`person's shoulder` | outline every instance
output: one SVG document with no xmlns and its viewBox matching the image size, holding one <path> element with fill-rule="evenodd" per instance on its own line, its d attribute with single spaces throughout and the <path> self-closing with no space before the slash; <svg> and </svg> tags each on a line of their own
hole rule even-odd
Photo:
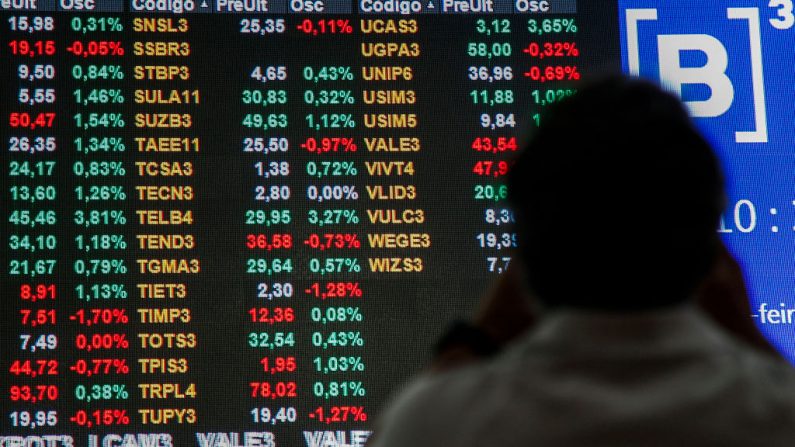
<svg viewBox="0 0 795 447">
<path fill-rule="evenodd" d="M 764 431 L 774 437 L 792 433 L 791 428 L 795 422 L 795 369 L 791 363 L 783 358 L 756 350 L 739 342 L 737 347 L 731 354 L 732 359 L 724 365 L 712 365 L 726 371 L 716 377 L 726 381 L 725 386 L 727 399 L 726 404 L 727 409 L 733 405 L 740 409 L 745 409 L 742 413 L 743 425 L 752 431 L 760 427 L 766 427 Z"/>
<path fill-rule="evenodd" d="M 481 362 L 449 371 L 422 375 L 408 384 L 385 409 L 379 420 L 384 423 L 376 427 L 376 435 L 369 446 L 378 447 L 410 445 L 414 447 L 436 446 L 451 442 L 466 417 L 470 416 L 473 410 L 477 406 L 490 377 L 494 374 L 494 365 L 489 362 Z"/>
<path fill-rule="evenodd" d="M 744 347 L 737 351 L 737 361 L 739 371 L 760 388 L 767 389 L 771 395 L 784 398 L 783 401 L 795 410 L 795 399 L 792 398 L 795 393 L 795 368 L 787 360 L 754 350 L 750 348 Z"/>
<path fill-rule="evenodd" d="M 469 403 L 478 399 L 478 395 L 475 391 L 482 388 L 483 384 L 489 382 L 495 373 L 495 363 L 485 361 L 457 368 L 453 370 L 422 375 L 409 384 L 399 395 L 393 404 L 392 409 L 414 415 L 414 410 L 436 408 L 450 414 L 450 410 L 466 408 Z"/>
<path fill-rule="evenodd" d="M 709 366 L 712 378 L 693 388 L 690 399 L 698 402 L 698 396 L 711 396 L 709 408 L 713 408 L 708 415 L 700 419 L 699 426 L 716 438 L 724 436 L 717 445 L 735 446 L 743 445 L 792 446 L 792 428 L 795 423 L 795 368 L 785 359 L 739 344 L 738 348 L 727 354 L 714 356 L 718 361 Z"/>
</svg>

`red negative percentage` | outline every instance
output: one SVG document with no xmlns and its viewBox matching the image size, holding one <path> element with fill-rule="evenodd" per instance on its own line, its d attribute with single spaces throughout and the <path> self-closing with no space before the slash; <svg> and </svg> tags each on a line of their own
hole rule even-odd
<svg viewBox="0 0 795 447">
<path fill-rule="evenodd" d="M 580 52 L 576 45 L 576 42 L 546 42 L 542 43 L 536 42 L 531 42 L 522 52 L 536 58 L 542 59 L 550 57 L 578 57 Z"/>
<path fill-rule="evenodd" d="M 360 298 L 363 296 L 363 292 L 358 282 L 329 282 L 327 283 L 312 283 L 304 292 L 309 295 L 323 300 L 327 299 L 346 298 Z"/>
<path fill-rule="evenodd" d="M 314 419 L 322 423 L 328 424 L 337 423 L 343 423 L 351 421 L 358 422 L 363 422 L 367 421 L 368 417 L 364 407 L 360 406 L 332 406 L 327 408 L 323 407 L 318 407 L 308 414 L 310 419 Z"/>
<path fill-rule="evenodd" d="M 125 52 L 120 41 L 89 41 L 85 42 L 79 41 L 75 41 L 65 49 L 66 51 L 79 57 L 102 56 L 123 56 Z"/>
<path fill-rule="evenodd" d="M 300 146 L 301 148 L 306 150 L 311 153 L 315 153 L 319 154 L 331 152 L 356 152 L 358 148 L 352 137 L 327 137 L 316 139 L 318 138 L 309 137 Z"/>
<path fill-rule="evenodd" d="M 577 66 L 553 66 L 543 67 L 534 66 L 524 73 L 524 76 L 529 78 L 534 81 L 542 82 L 552 81 L 575 80 L 580 80 L 581 76 L 578 70 Z"/>
<path fill-rule="evenodd" d="M 130 425 L 130 417 L 127 415 L 126 410 L 120 409 L 100 409 L 90 412 L 81 409 L 68 419 L 77 425 L 86 427 L 118 425 Z"/>
<path fill-rule="evenodd" d="M 305 19 L 296 27 L 298 30 L 310 35 L 329 34 L 350 34 L 353 32 L 353 28 L 348 19 L 323 19 L 314 21 L 310 19 Z"/>
<path fill-rule="evenodd" d="M 73 365 L 69 366 L 69 370 L 77 374 L 89 377 L 95 375 L 123 374 L 127 374 L 131 371 L 125 359 L 98 358 L 88 360 L 82 359 L 78 359 Z"/>
<path fill-rule="evenodd" d="M 302 242 L 311 248 L 321 250 L 334 248 L 341 249 L 355 249 L 361 247 L 361 242 L 358 238 L 358 234 L 348 233 L 328 233 L 324 234 L 310 234 L 309 237 Z"/>
</svg>

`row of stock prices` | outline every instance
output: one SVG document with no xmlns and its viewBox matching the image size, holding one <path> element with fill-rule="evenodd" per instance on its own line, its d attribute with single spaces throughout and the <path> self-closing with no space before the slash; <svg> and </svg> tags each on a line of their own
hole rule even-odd
<svg viewBox="0 0 795 447">
<path fill-rule="evenodd" d="M 288 446 L 363 446 L 389 397 L 429 360 L 431 346 L 451 318 L 468 315 L 491 282 L 508 267 L 516 241 L 505 179 L 524 140 L 541 123 L 544 108 L 570 95 L 593 74 L 618 67 L 615 9 L 575 1 L 481 0 L 288 0 L 1 0 L 0 45 L 2 255 L 0 353 L 0 445 L 45 447 Z"/>
</svg>

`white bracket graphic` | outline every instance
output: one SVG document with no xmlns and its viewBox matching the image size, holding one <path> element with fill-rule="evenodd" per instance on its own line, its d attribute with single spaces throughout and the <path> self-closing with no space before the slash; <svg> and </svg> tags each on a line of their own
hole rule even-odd
<svg viewBox="0 0 795 447">
<path fill-rule="evenodd" d="M 759 8 L 727 8 L 727 17 L 732 20 L 739 20 L 743 19 L 748 20 L 753 94 L 754 99 L 755 131 L 739 131 L 735 132 L 736 143 L 768 143 L 768 136 L 763 67 Z"/>
<path fill-rule="evenodd" d="M 768 143 L 768 135 L 763 66 L 759 8 L 727 8 L 727 18 L 731 20 L 747 20 L 749 25 L 750 56 L 753 94 L 755 130 L 749 131 L 735 131 L 735 142 L 740 143 Z M 626 9 L 626 20 L 628 71 L 630 75 L 640 76 L 640 57 L 638 23 L 642 21 L 658 21 L 658 11 L 654 8 L 642 8 L 640 9 Z M 661 79 L 661 83 L 665 84 L 665 80 Z"/>
</svg>

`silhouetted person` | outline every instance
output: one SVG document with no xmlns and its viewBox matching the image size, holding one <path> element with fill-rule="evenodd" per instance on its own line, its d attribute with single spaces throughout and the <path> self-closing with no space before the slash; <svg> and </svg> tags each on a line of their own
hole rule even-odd
<svg viewBox="0 0 795 447">
<path fill-rule="evenodd" d="M 718 162 L 676 98 L 645 82 L 613 77 L 593 85 L 551 108 L 512 171 L 509 188 L 517 218 L 522 264 L 514 264 L 485 301 L 474 325 L 458 325 L 442 340 L 434 371 L 413 382 L 384 413 L 370 445 L 412 447 L 437 446 L 795 446 L 795 372 L 769 346 L 752 323 L 740 269 L 720 242 L 716 229 L 725 199 Z M 521 275 L 525 275 L 531 301 L 521 289 Z"/>
</svg>

